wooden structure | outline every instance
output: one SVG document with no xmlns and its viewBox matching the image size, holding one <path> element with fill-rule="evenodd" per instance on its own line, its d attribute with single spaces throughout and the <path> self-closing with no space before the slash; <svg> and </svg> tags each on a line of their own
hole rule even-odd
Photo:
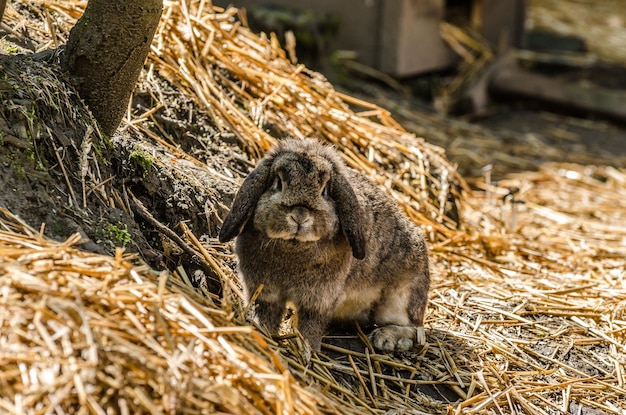
<svg viewBox="0 0 626 415">
<path fill-rule="evenodd" d="M 519 45 L 522 36 L 525 14 L 526 0 L 311 0 L 216 0 L 215 4 L 221 6 L 233 5 L 251 10 L 262 7 L 276 7 L 298 12 L 311 12 L 323 16 L 335 16 L 340 22 L 335 48 L 355 51 L 359 62 L 394 76 L 408 76 L 445 68 L 457 61 L 457 56 L 445 43 L 439 33 L 440 21 L 448 21 L 456 25 L 474 28 L 486 38 L 496 49 L 501 51 L 513 45 Z"/>
</svg>

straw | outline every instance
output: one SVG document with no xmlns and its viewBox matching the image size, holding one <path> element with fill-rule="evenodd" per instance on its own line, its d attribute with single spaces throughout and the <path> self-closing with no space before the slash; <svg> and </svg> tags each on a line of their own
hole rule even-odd
<svg viewBox="0 0 626 415">
<path fill-rule="evenodd" d="M 365 344 L 356 351 L 326 344 L 307 368 L 302 364 L 304 351 L 298 338 L 269 339 L 245 321 L 239 310 L 234 269 L 212 238 L 196 235 L 188 227 L 178 243 L 202 255 L 208 267 L 217 267 L 224 286 L 232 287 L 230 301 L 218 305 L 192 286 L 182 267 L 174 271 L 153 272 L 120 252 L 114 257 L 89 254 L 76 249 L 77 235 L 64 242 L 50 242 L 4 209 L 0 217 L 0 409 L 8 413 L 77 413 L 81 407 L 97 413 L 189 413 L 193 412 L 262 413 L 552 413 L 597 411 L 621 415 L 626 408 L 624 345 L 626 341 L 626 201 L 626 171 L 612 167 L 571 164 L 535 164 L 525 159 L 500 158 L 495 169 L 530 166 L 538 170 L 508 176 L 496 184 L 475 179 L 476 190 L 460 198 L 453 190 L 466 184 L 446 159 L 442 150 L 400 127 L 385 109 L 338 92 L 320 75 L 291 63 L 275 43 L 254 34 L 236 21 L 237 9 L 221 10 L 205 2 L 165 2 L 164 16 L 140 85 L 157 98 L 156 109 L 132 112 L 124 130 L 132 137 L 148 140 L 163 153 L 187 160 L 194 169 L 214 169 L 217 178 L 230 185 L 241 180 L 250 166 L 276 138 L 264 131 L 270 123 L 281 133 L 300 137 L 312 134 L 335 144 L 349 164 L 369 175 L 396 198 L 409 216 L 429 231 L 433 281 L 426 323 L 427 345 L 409 353 L 387 356 L 372 352 Z M 235 166 L 207 165 L 179 147 L 175 138 L 153 124 L 158 114 L 174 109 L 156 84 L 168 78 L 197 117 L 204 117 L 225 134 L 232 131 L 250 159 Z M 402 118 L 424 121 L 417 133 L 430 140 L 458 141 L 460 132 L 480 138 L 486 130 L 414 111 Z M 57 25 L 53 36 L 64 37 L 85 3 L 60 1 L 46 5 Z M 490 132 L 486 139 L 463 144 L 471 154 L 480 154 L 496 136 Z M 9 11 L 6 20 L 10 25 L 44 26 Z M 458 229 L 450 208 L 441 206 L 451 193 L 462 223 Z M 51 31 L 33 31 L 47 44 Z"/>
</svg>

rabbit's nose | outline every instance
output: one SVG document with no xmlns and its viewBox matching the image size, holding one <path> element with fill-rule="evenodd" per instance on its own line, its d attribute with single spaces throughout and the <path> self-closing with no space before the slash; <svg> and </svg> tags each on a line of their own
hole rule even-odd
<svg viewBox="0 0 626 415">
<path fill-rule="evenodd" d="M 287 219 L 294 225 L 296 225 L 300 228 L 309 224 L 314 220 L 306 209 L 300 208 L 296 208 L 291 212 L 287 215 Z"/>
</svg>

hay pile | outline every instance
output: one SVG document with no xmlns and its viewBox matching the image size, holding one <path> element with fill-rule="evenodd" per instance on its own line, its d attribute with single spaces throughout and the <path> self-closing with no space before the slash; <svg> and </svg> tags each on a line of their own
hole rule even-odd
<svg viewBox="0 0 626 415">
<path fill-rule="evenodd" d="M 301 65 L 293 66 L 275 37 L 259 37 L 248 30 L 235 18 L 238 10 L 234 8 L 223 10 L 202 1 L 166 2 L 161 22 L 156 34 L 143 82 L 146 88 L 151 89 L 159 105 L 142 114 L 135 114 L 126 120 L 135 129 L 157 122 L 150 115 L 165 107 L 154 72 L 165 78 L 198 104 L 219 130 L 233 132 L 255 160 L 276 140 L 268 131 L 279 137 L 318 137 L 336 145 L 350 166 L 370 173 L 375 181 L 388 188 L 389 192 L 402 203 L 410 217 L 441 232 L 456 226 L 458 190 L 466 184 L 445 156 L 443 150 L 406 131 L 391 118 L 387 110 L 336 91 L 325 78 Z M 65 0 L 52 3 L 38 11 L 47 18 L 46 25 L 54 40 L 44 43 L 48 47 L 65 41 L 72 25 L 82 14 L 85 3 Z M 65 19 L 52 20 L 48 9 Z M 30 22 L 22 18 L 19 24 L 33 26 Z M 34 27 L 33 31 L 42 31 L 42 27 Z M 19 16 L 9 13 L 11 17 L 20 20 Z"/>
<path fill-rule="evenodd" d="M 217 308 L 167 272 L 157 273 L 132 263 L 132 258 L 123 256 L 121 249 L 116 257 L 87 254 L 73 247 L 81 239 L 77 234 L 63 243 L 49 241 L 2 208 L 0 212 L 0 320 L 1 412 L 13 414 L 82 412 L 131 414 L 148 413 L 309 413 L 317 406 L 338 414 L 337 404 L 326 396 L 317 394 L 296 382 L 262 338 L 248 327 L 235 326 L 228 312 Z"/>
<path fill-rule="evenodd" d="M 626 202 L 618 196 L 626 193 L 626 172 L 609 167 L 584 167 L 577 165 L 547 165 L 537 172 L 518 174 L 494 187 L 488 178 L 462 200 L 453 192 L 456 183 L 465 185 L 440 150 L 398 127 L 385 110 L 338 93 L 321 76 L 290 64 L 274 39 L 259 38 L 237 23 L 234 9 L 222 11 L 201 2 L 168 2 L 143 81 L 145 85 L 155 85 L 151 77 L 163 76 L 187 94 L 220 129 L 232 130 L 254 159 L 274 140 L 266 130 L 297 136 L 316 135 L 336 144 L 350 164 L 370 174 L 393 194 L 411 217 L 430 231 L 434 280 L 426 326 L 427 347 L 399 356 L 381 356 L 361 345 L 358 352 L 327 345 L 307 369 L 302 364 L 297 338 L 276 344 L 238 320 L 237 300 L 218 306 L 192 289 L 183 269 L 156 274 L 119 254 L 114 258 L 86 254 L 73 248 L 77 237 L 62 243 L 48 241 L 5 211 L 0 218 L 0 368 L 0 408 L 10 413 L 163 413 L 227 412 L 232 413 L 526 413 L 539 414 L 594 413 L 623 414 L 626 409 L 626 281 Z M 42 39 L 51 33 L 50 45 L 60 42 L 85 3 L 57 1 L 39 9 L 48 19 L 48 30 L 41 29 Z M 199 245 L 227 279 L 235 276 L 210 238 Z M 153 131 L 154 119 L 145 113 L 129 116 L 127 127 Z M 464 227 L 456 229 L 452 206 L 458 204 Z M 9 10 L 9 23 L 19 24 L 20 17 Z M 224 165 L 223 175 L 233 173 Z"/>
<path fill-rule="evenodd" d="M 441 226 L 454 227 L 456 219 L 457 186 L 465 184 L 446 158 L 442 150 L 407 132 L 389 116 L 389 112 L 375 105 L 355 99 L 339 92 L 319 74 L 308 70 L 303 65 L 293 66 L 274 36 L 259 38 L 234 19 L 238 9 L 220 10 L 202 2 L 173 3 L 164 10 L 163 24 L 158 28 L 150 60 L 154 63 L 150 66 L 203 106 L 218 127 L 232 131 L 256 158 L 276 140 L 267 131 L 279 137 L 318 137 L 336 145 L 350 166 L 367 172 L 402 202 L 408 214 L 414 219 L 444 232 Z"/>
</svg>

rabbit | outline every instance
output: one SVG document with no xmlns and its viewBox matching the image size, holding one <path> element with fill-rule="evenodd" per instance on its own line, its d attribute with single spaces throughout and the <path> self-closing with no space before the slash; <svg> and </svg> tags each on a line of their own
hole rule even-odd
<svg viewBox="0 0 626 415">
<path fill-rule="evenodd" d="M 238 269 L 243 284 L 245 300 L 249 302 L 261 284 L 264 284 L 255 304 L 255 322 L 273 334 L 277 334 L 288 304 L 296 309 L 297 327 L 312 349 L 319 352 L 322 338 L 330 325 L 356 321 L 365 326 L 378 326 L 369 336 L 373 347 L 382 352 L 408 351 L 418 344 L 425 344 L 424 321 L 430 282 L 428 251 L 421 229 L 407 218 L 395 201 L 363 175 L 345 165 L 336 151 L 314 139 L 289 139 L 281 141 L 267 153 L 244 181 L 220 230 L 219 241 L 226 242 L 236 237 L 235 250 L 238 260 Z"/>
</svg>

